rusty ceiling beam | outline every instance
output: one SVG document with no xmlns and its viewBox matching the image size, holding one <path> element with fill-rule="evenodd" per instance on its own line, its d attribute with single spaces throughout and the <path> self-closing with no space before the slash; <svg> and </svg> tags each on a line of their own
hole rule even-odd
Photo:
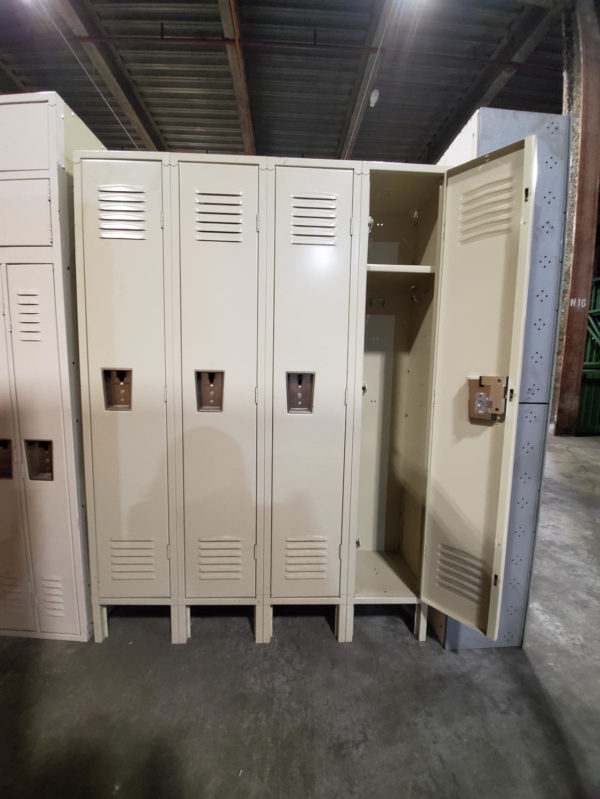
<svg viewBox="0 0 600 799">
<path fill-rule="evenodd" d="M 567 302 L 564 344 L 558 393 L 557 412 L 555 431 L 557 435 L 574 435 L 577 431 L 581 386 L 587 334 L 590 295 L 594 270 L 594 261 L 598 215 L 598 195 L 600 183 L 600 148 L 598 137 L 600 124 L 600 26 L 593 0 L 576 0 L 575 7 L 580 60 L 579 64 L 580 80 L 578 106 L 579 118 L 574 128 L 579 128 L 578 142 L 574 145 L 578 155 L 575 179 L 571 184 L 574 195 L 574 211 L 569 225 L 572 229 L 571 273 Z"/>
<path fill-rule="evenodd" d="M 224 36 L 226 41 L 226 49 L 236 101 L 245 153 L 253 155 L 256 151 L 244 62 L 239 35 L 239 24 L 235 0 L 218 0 L 218 4 Z"/>
</svg>

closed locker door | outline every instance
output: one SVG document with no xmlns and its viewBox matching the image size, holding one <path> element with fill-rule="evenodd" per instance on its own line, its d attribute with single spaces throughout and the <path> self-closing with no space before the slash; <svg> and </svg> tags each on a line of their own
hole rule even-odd
<svg viewBox="0 0 600 799">
<path fill-rule="evenodd" d="M 272 597 L 332 597 L 339 596 L 345 430 L 349 300 L 351 264 L 352 170 L 276 167 L 275 278 L 273 396 Z"/>
<path fill-rule="evenodd" d="M 256 223 L 258 210 L 258 166 L 250 165 L 204 164 L 180 164 L 181 270 L 181 311 L 186 592 L 187 597 L 255 597 L 256 493 L 256 435 L 258 236 Z"/>
<path fill-rule="evenodd" d="M 85 295 L 95 523 L 100 597 L 133 598 L 169 597 L 170 591 L 168 548 L 169 540 L 168 516 L 164 293 L 163 279 L 162 178 L 160 161 L 84 161 L 82 169 Z"/>
<path fill-rule="evenodd" d="M 12 346 L 24 477 L 27 519 L 41 632 L 79 635 L 79 628 L 64 438 L 53 272 L 52 264 L 8 265 L 9 305 L 12 329 Z"/>
<path fill-rule="evenodd" d="M 3 324 L 0 328 L 0 629 L 21 630 L 33 630 L 35 626 L 31 596 L 28 586 L 29 579 L 27 567 L 25 540 L 21 523 L 19 504 L 19 490 L 20 478 L 16 456 L 19 444 L 16 438 L 13 423 L 9 378 L 8 349 L 9 344 Z"/>
</svg>

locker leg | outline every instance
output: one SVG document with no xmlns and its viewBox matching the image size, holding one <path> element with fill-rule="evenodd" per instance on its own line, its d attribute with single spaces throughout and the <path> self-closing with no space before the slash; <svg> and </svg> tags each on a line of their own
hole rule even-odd
<svg viewBox="0 0 600 799">
<path fill-rule="evenodd" d="M 427 629 L 427 620 L 428 606 L 423 603 L 417 603 L 415 607 L 414 634 L 418 641 L 422 642 L 426 641 Z"/>
<path fill-rule="evenodd" d="M 171 642 L 174 644 L 183 644 L 187 643 L 187 629 L 186 606 L 182 605 L 173 605 L 171 608 Z"/>
<path fill-rule="evenodd" d="M 271 605 L 261 603 L 255 606 L 255 639 L 256 643 L 269 643 L 272 637 L 273 627 L 273 609 Z"/>
<path fill-rule="evenodd" d="M 108 607 L 97 604 L 93 604 L 92 608 L 94 635 L 94 641 L 97 643 L 102 643 L 108 636 Z"/>
<path fill-rule="evenodd" d="M 351 602 L 346 605 L 340 607 L 340 614 L 342 611 L 342 607 L 345 617 L 345 625 L 344 638 L 340 637 L 340 631 L 338 628 L 338 641 L 340 642 L 351 643 L 353 639 L 354 613 L 354 604 Z"/>
<path fill-rule="evenodd" d="M 335 632 L 338 642 L 345 643 L 349 641 L 348 636 L 347 624 L 348 620 L 348 605 L 344 604 L 336 605 L 335 614 Z"/>
<path fill-rule="evenodd" d="M 191 637 L 191 606 L 186 606 L 186 627 L 187 639 L 189 640 Z"/>
</svg>

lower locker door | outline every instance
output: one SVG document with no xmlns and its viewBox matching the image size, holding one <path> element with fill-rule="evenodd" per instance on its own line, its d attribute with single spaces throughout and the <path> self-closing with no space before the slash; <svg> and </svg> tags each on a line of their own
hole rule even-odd
<svg viewBox="0 0 600 799">
<path fill-rule="evenodd" d="M 4 327 L 0 325 L 0 629 L 30 631 L 35 628 L 32 599 L 29 587 L 29 579 L 26 554 L 26 546 L 19 506 L 20 501 L 18 464 L 16 457 L 18 442 L 15 436 L 11 411 L 12 405 L 9 384 L 9 372 L 7 352 L 8 342 Z"/>
<path fill-rule="evenodd" d="M 12 327 L 12 345 L 17 393 L 19 426 L 22 439 L 21 452 L 24 468 L 27 521 L 41 632 L 79 635 L 78 599 L 75 578 L 72 535 L 78 533 L 76 519 L 72 528 L 65 452 L 53 272 L 51 264 L 18 265 L 8 265 L 9 302 Z"/>
<path fill-rule="evenodd" d="M 165 397 L 165 330 L 163 274 L 162 187 L 162 164 L 158 161 L 95 160 L 82 163 L 85 295 L 94 492 L 94 518 L 101 598 L 161 598 L 170 596 L 168 495 L 167 488 L 167 419 Z"/>
<path fill-rule="evenodd" d="M 256 427 L 258 239 L 256 220 L 258 209 L 258 166 L 251 165 L 206 164 L 180 164 L 181 308 L 186 595 L 191 598 L 254 598 L 256 591 L 256 572 L 254 551 L 256 540 Z"/>
<path fill-rule="evenodd" d="M 346 416 L 345 397 L 347 370 L 349 297 L 351 268 L 352 170 L 276 167 L 276 220 L 273 394 L 272 594 L 273 598 L 337 597 L 340 590 L 340 558 Z"/>
</svg>

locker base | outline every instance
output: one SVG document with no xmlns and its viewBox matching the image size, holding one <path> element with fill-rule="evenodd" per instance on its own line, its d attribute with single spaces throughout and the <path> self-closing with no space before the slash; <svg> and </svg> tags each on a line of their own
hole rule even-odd
<svg viewBox="0 0 600 799">
<path fill-rule="evenodd" d="M 109 635 L 108 620 L 108 608 L 113 606 L 165 605 L 169 603 L 148 599 L 139 600 L 117 601 L 111 600 L 105 604 L 93 602 L 92 607 L 94 638 L 95 643 L 102 643 Z M 186 616 L 186 605 L 170 605 L 171 627 L 171 643 L 176 644 L 186 643 L 189 636 L 189 622 Z"/>
<path fill-rule="evenodd" d="M 413 633 L 416 639 L 420 642 L 426 642 L 428 606 L 422 602 L 418 601 L 415 603 L 392 603 L 395 604 L 414 604 L 415 610 Z M 345 624 L 344 633 L 345 635 L 344 642 L 351 642 L 353 638 L 354 616 L 354 610 L 355 604 L 368 604 L 363 601 L 353 603 L 349 603 L 345 609 Z M 338 633 L 338 640 L 342 640 Z M 342 607 L 340 605 L 340 612 Z"/>
<path fill-rule="evenodd" d="M 273 633 L 273 609 L 278 606 L 303 605 L 333 605 L 335 608 L 335 620 L 334 629 L 337 640 L 341 643 L 351 642 L 351 634 L 348 638 L 348 606 L 337 600 L 332 601 L 332 598 L 312 598 L 283 599 L 269 600 L 264 606 L 263 616 L 264 622 L 263 633 L 264 639 L 259 641 L 257 636 L 257 643 L 267 643 L 271 640 Z"/>
</svg>

